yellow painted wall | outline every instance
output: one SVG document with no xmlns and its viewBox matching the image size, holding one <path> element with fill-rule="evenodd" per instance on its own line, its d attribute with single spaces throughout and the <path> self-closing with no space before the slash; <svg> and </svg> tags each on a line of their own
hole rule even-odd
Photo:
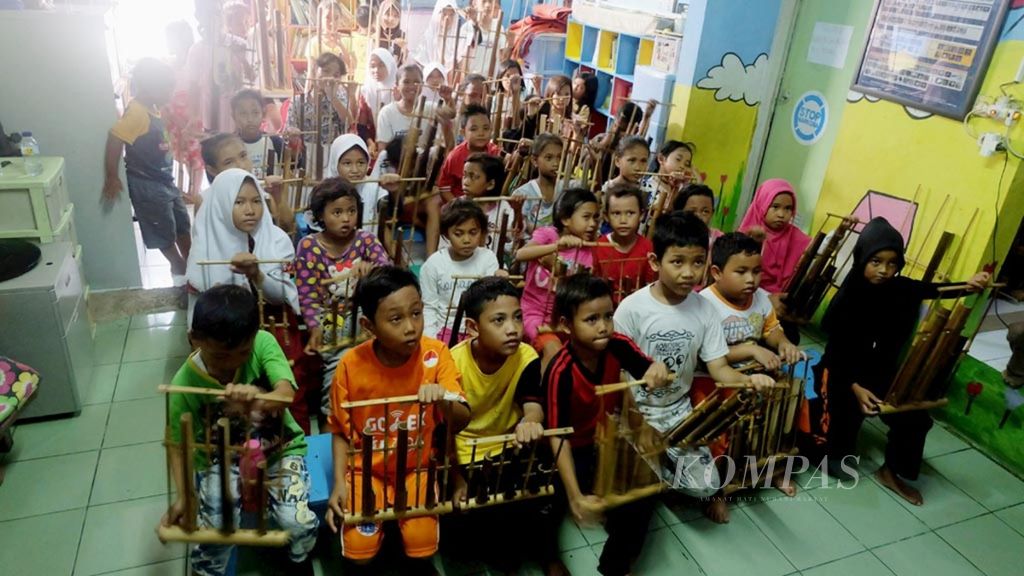
<svg viewBox="0 0 1024 576">
<path fill-rule="evenodd" d="M 993 258 L 992 235 L 999 215 L 995 249 L 996 259 L 1003 260 L 1024 215 L 1024 167 L 1019 159 L 1008 158 L 997 202 L 997 188 L 1007 155 L 1000 153 L 986 159 L 979 155 L 977 145 L 958 121 L 936 116 L 921 120 L 912 119 L 900 105 L 885 101 L 872 102 L 862 99 L 846 107 L 815 211 L 813 229 L 817 230 L 828 213 L 849 213 L 869 189 L 909 199 L 920 185 L 922 192 L 917 196 L 920 207 L 908 253 L 913 257 L 919 253 L 929 227 L 938 217 L 936 227 L 923 251 L 922 260 L 929 258 L 941 232 L 947 230 L 958 236 L 949 255 L 956 252 L 968 221 L 976 208 L 979 212 L 951 278 L 962 279 Z M 980 93 L 984 95 L 999 95 L 998 85 L 1011 79 L 1024 57 L 1024 41 L 1004 41 L 997 47 Z M 975 119 L 970 125 L 978 131 L 1003 131 L 1002 125 L 988 119 Z M 1011 134 L 1017 150 L 1024 151 L 1024 129 L 1019 124 Z M 1024 85 L 1009 88 L 1020 99 L 1024 99 Z M 939 216 L 939 208 L 948 193 L 950 202 Z"/>
</svg>

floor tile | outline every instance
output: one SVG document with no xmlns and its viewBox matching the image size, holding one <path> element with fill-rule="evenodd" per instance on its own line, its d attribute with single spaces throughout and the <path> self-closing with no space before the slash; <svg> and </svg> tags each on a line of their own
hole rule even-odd
<svg viewBox="0 0 1024 576">
<path fill-rule="evenodd" d="M 130 326 L 132 329 L 174 325 L 179 325 L 184 326 L 186 323 L 187 313 L 181 309 L 172 311 L 144 314 L 139 314 L 132 316 Z"/>
<path fill-rule="evenodd" d="M 864 552 L 843 559 L 802 571 L 802 576 L 891 576 L 892 572 L 876 557 L 870 552 Z"/>
<path fill-rule="evenodd" d="M 943 424 L 937 422 L 928 433 L 924 450 L 924 458 L 929 459 L 966 449 L 971 447 L 966 442 L 947 429 Z"/>
<path fill-rule="evenodd" d="M 1011 353 L 1007 339 L 1007 329 L 1002 329 L 983 333 L 977 335 L 968 353 L 976 359 L 983 361 L 1009 356 Z"/>
<path fill-rule="evenodd" d="M 32 517 L 0 523 L 0 564 L 6 576 L 68 575 L 73 569 L 86 510 L 80 509 Z"/>
<path fill-rule="evenodd" d="M 187 356 L 170 357 L 136 362 L 126 362 L 121 365 L 114 397 L 115 402 L 161 396 L 157 389 L 160 384 L 169 384 L 173 376 L 183 365 Z"/>
<path fill-rule="evenodd" d="M 87 405 L 102 404 L 111 402 L 116 384 L 120 365 L 116 364 L 95 365 L 93 371 L 92 376 L 90 381 L 82 391 L 82 396 L 81 401 L 83 405 Z"/>
<path fill-rule="evenodd" d="M 663 523 L 667 526 L 672 526 L 681 523 L 701 518 L 703 515 L 702 511 L 695 501 L 689 501 L 671 494 L 665 494 L 657 506 L 655 512 L 660 516 Z"/>
<path fill-rule="evenodd" d="M 981 570 L 988 576 L 1009 576 L 1021 574 L 1021 562 L 1024 551 L 1024 537 L 1012 529 L 994 515 L 987 515 L 938 530 L 937 534 L 975 566 Z"/>
<path fill-rule="evenodd" d="M 121 402 L 114 402 L 111 406 L 110 417 L 103 445 L 104 448 L 158 441 L 163 439 L 166 418 L 165 407 L 165 398 L 161 396 L 151 398 Z"/>
<path fill-rule="evenodd" d="M 926 462 L 922 467 L 919 479 L 912 483 L 921 493 L 924 500 L 924 506 L 915 506 L 900 498 L 893 499 L 932 529 L 947 526 L 985 513 L 986 509 L 931 467 Z"/>
<path fill-rule="evenodd" d="M 878 426 L 865 424 L 861 428 L 858 440 L 857 452 L 860 457 L 860 463 L 858 467 L 862 475 L 870 474 L 884 462 L 888 428 L 878 418 L 867 418 L 864 422 L 877 421 Z"/>
<path fill-rule="evenodd" d="M 588 545 L 595 545 L 604 543 L 607 539 L 607 533 L 602 524 L 587 525 L 576 523 L 580 533 L 583 535 Z M 648 529 L 653 530 L 661 528 L 666 525 L 658 514 L 654 513 L 651 518 Z"/>
<path fill-rule="evenodd" d="M 1020 534 L 1024 535 L 1024 504 L 1015 506 L 997 512 L 994 514 L 1007 524 L 1016 530 Z"/>
<path fill-rule="evenodd" d="M 699 568 L 695 561 L 687 554 L 683 546 L 672 531 L 666 527 L 649 532 L 642 553 L 632 568 L 634 573 L 653 576 L 675 576 L 681 574 L 699 574 Z"/>
<path fill-rule="evenodd" d="M 732 514 L 729 524 L 719 525 L 703 518 L 670 527 L 690 555 L 708 576 L 731 576 L 739 574 L 757 574 L 761 576 L 780 576 L 794 572 L 794 567 L 757 527 L 754 523 L 741 509 Z"/>
<path fill-rule="evenodd" d="M 803 569 L 833 561 L 863 551 L 864 547 L 816 501 L 806 498 L 796 498 L 783 501 L 773 501 L 753 505 L 743 510 L 797 569 Z M 823 491 L 814 491 L 812 498 L 820 497 Z"/>
<path fill-rule="evenodd" d="M 114 328 L 108 330 L 97 330 L 94 339 L 94 364 L 117 364 L 121 362 L 122 354 L 124 349 L 127 330 L 122 330 Z"/>
<path fill-rule="evenodd" d="M 122 317 L 117 319 L 96 323 L 96 333 L 115 331 L 125 332 L 129 329 L 130 323 L 130 317 Z"/>
<path fill-rule="evenodd" d="M 984 361 L 985 364 L 1001 373 L 1005 370 L 1011 357 L 1012 356 L 1003 356 L 1005 357 L 996 358 Z"/>
<path fill-rule="evenodd" d="M 88 406 L 83 406 L 78 416 L 42 421 L 19 425 L 18 439 L 12 452 L 11 461 L 25 460 L 100 449 L 107 423 L 109 403 Z"/>
<path fill-rule="evenodd" d="M 597 556 L 590 547 L 586 547 L 561 553 L 561 559 L 571 574 L 597 574 L 598 560 Z"/>
<path fill-rule="evenodd" d="M 179 576 L 185 572 L 185 567 L 186 559 L 183 557 L 177 559 L 119 571 L 106 573 L 104 576 Z"/>
<path fill-rule="evenodd" d="M 864 546 L 871 548 L 890 543 L 926 532 L 928 527 L 895 501 L 885 488 L 865 478 L 861 480 L 854 489 L 828 489 L 814 492 L 814 497 L 818 499 L 819 504 L 852 534 Z"/>
<path fill-rule="evenodd" d="M 988 509 L 994 511 L 1024 502 L 1024 482 L 976 450 L 972 449 L 927 460 L 929 464 L 955 485 Z"/>
<path fill-rule="evenodd" d="M 566 551 L 573 550 L 587 546 L 588 543 L 574 521 L 567 516 L 560 525 L 559 536 L 559 551 Z"/>
<path fill-rule="evenodd" d="M 190 347 L 187 338 L 187 331 L 185 326 L 163 326 L 159 327 L 129 330 L 123 358 L 123 362 L 133 362 L 189 355 Z"/>
<path fill-rule="evenodd" d="M 154 532 L 167 507 L 167 499 L 164 495 L 100 506 L 95 506 L 88 509 L 75 571 L 75 576 L 84 576 L 143 566 L 184 556 L 185 547 L 181 544 L 161 545 Z"/>
<path fill-rule="evenodd" d="M 954 549 L 932 532 L 873 550 L 874 554 L 897 576 L 968 576 L 982 574 Z"/>
<path fill-rule="evenodd" d="M 88 501 L 99 452 L 80 453 L 11 463 L 7 465 L 6 476 L 0 492 L 0 521 L 20 518 L 85 507 Z"/>
<path fill-rule="evenodd" d="M 92 506 L 157 495 L 166 494 L 169 487 L 166 469 L 166 451 L 162 442 L 149 443 L 115 448 L 105 448 L 100 454 L 95 483 L 90 500 Z"/>
</svg>

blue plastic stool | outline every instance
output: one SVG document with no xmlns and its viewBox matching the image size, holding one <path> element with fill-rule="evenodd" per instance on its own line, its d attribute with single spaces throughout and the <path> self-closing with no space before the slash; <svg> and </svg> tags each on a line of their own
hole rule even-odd
<svg viewBox="0 0 1024 576">
<path fill-rule="evenodd" d="M 306 437 L 307 446 L 306 463 L 310 478 L 309 495 L 309 506 L 322 520 L 326 512 L 327 502 L 333 488 L 333 472 L 332 439 L 330 433 Z"/>
</svg>

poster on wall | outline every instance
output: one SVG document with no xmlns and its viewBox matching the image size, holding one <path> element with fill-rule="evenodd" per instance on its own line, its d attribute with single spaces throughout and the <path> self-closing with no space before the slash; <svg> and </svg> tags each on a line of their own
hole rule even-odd
<svg viewBox="0 0 1024 576">
<path fill-rule="evenodd" d="M 852 86 L 853 90 L 951 118 L 962 119 L 972 107 L 990 59 L 1011 0 L 876 0 L 863 52 Z"/>
</svg>

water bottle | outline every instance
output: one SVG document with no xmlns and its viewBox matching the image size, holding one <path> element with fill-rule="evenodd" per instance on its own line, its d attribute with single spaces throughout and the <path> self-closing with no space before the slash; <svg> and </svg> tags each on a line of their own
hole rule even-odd
<svg viewBox="0 0 1024 576">
<path fill-rule="evenodd" d="M 31 176 L 37 176 L 43 172 L 43 166 L 40 157 L 40 149 L 37 142 L 29 131 L 24 131 L 22 135 L 20 146 L 21 153 L 24 159 L 24 168 L 26 173 Z"/>
<path fill-rule="evenodd" d="M 241 495 L 242 503 L 242 509 L 247 512 L 258 512 L 263 498 L 258 486 L 259 464 L 267 462 L 259 439 L 250 439 L 245 445 L 245 449 L 240 460 L 239 469 L 242 485 Z"/>
</svg>

